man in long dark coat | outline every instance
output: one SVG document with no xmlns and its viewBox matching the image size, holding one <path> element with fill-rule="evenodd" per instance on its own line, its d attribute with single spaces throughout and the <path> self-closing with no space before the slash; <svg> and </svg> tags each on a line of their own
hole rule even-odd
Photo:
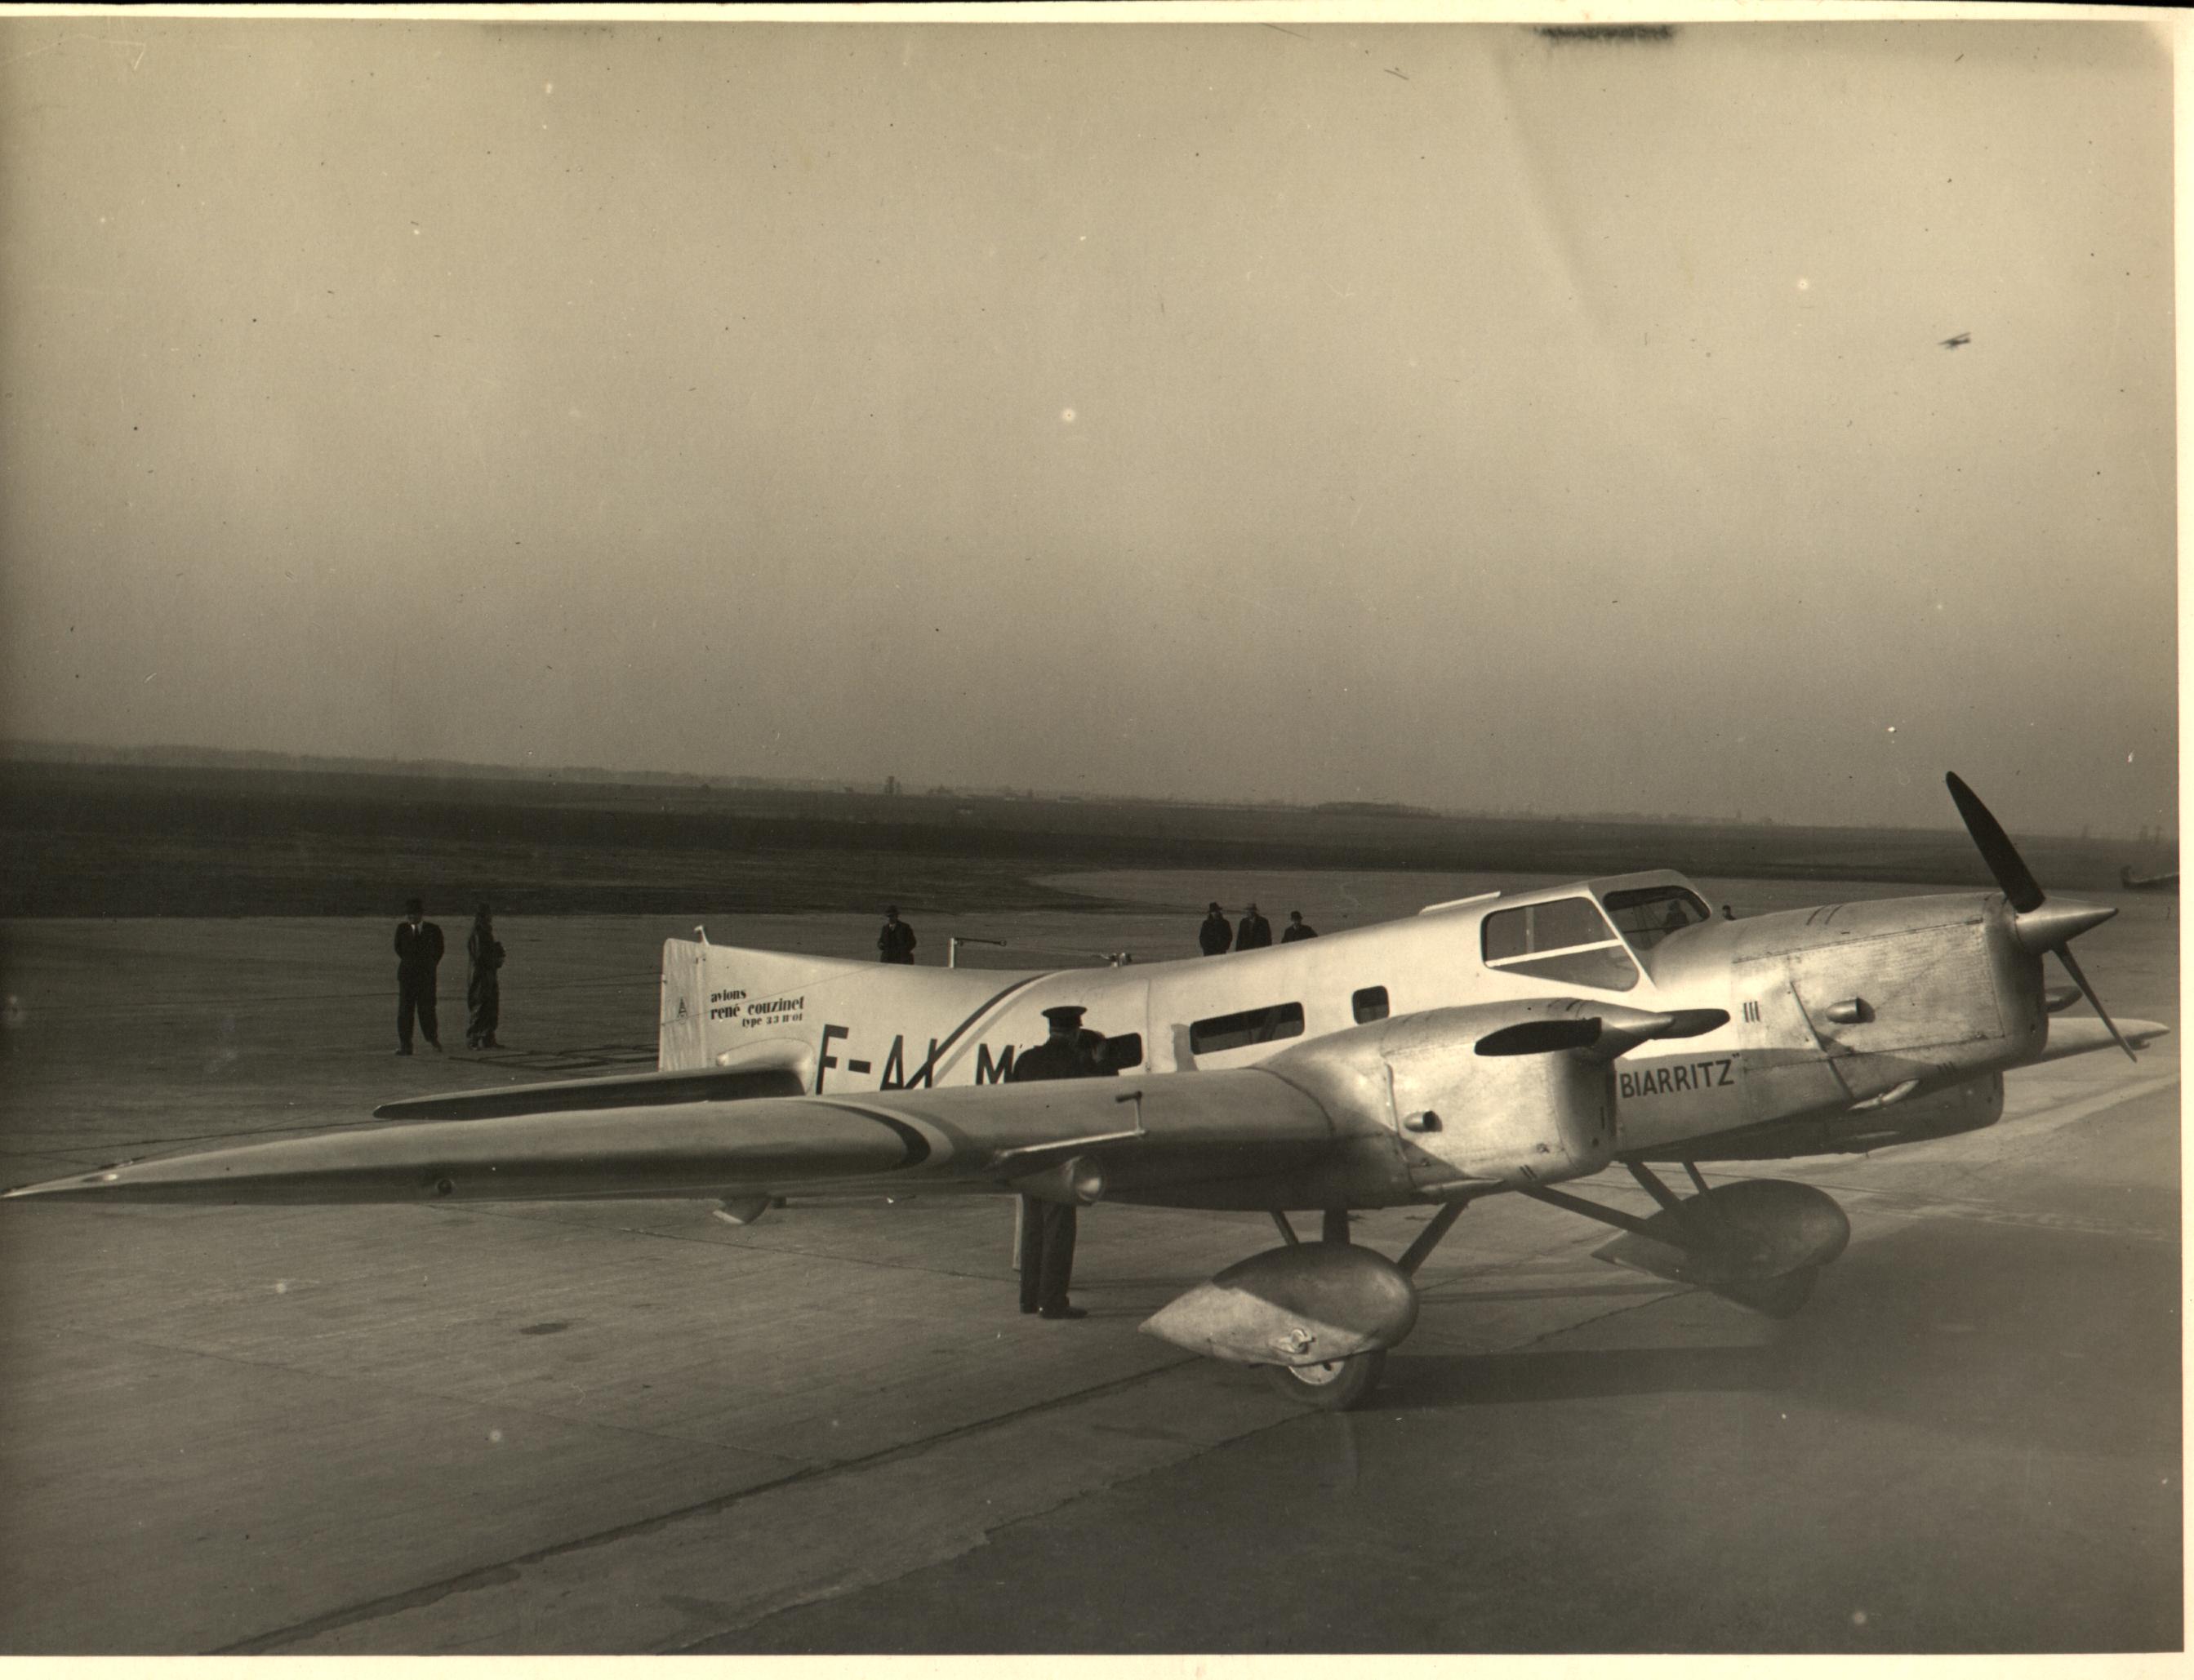
<svg viewBox="0 0 2194 1680">
<path fill-rule="evenodd" d="M 1232 947 L 1234 934 L 1219 903 L 1215 901 L 1210 903 L 1207 915 L 1199 928 L 1199 946 L 1203 955 L 1211 956 L 1224 954 Z"/>
<path fill-rule="evenodd" d="M 1272 943 L 1270 924 L 1260 913 L 1255 903 L 1250 903 L 1236 933 L 1235 948 L 1240 951 L 1267 948 Z"/>
<path fill-rule="evenodd" d="M 1068 1294 L 1077 1227 L 1077 1210 L 1073 1205 L 1024 1195 L 1021 1199 L 1021 1223 L 1019 1253 L 1021 1311 L 1051 1320 L 1072 1320 L 1087 1316 L 1086 1310 L 1071 1305 Z M 1047 1041 L 1016 1058 L 1008 1082 L 1092 1077 L 1117 1074 L 1082 1044 L 1081 1022 L 1085 1011 L 1081 1006 L 1057 1006 L 1042 1012 L 1050 1029 Z"/>
<path fill-rule="evenodd" d="M 881 961 L 888 964 L 913 965 L 916 937 L 911 926 L 901 920 L 897 905 L 887 906 L 887 919 L 881 930 L 877 943 Z"/>
<path fill-rule="evenodd" d="M 504 960 L 504 948 L 494 936 L 489 904 L 480 903 L 468 942 L 468 1046 L 474 1048 L 500 1048 L 496 1035 L 499 1022 L 499 970 Z"/>
<path fill-rule="evenodd" d="M 416 1011 L 419 1029 L 433 1048 L 440 1051 L 436 1001 L 436 969 L 445 952 L 444 935 L 438 925 L 423 920 L 423 901 L 416 897 L 408 901 L 406 917 L 395 930 L 394 948 L 399 964 L 398 1055 L 413 1054 L 413 1022 Z"/>
</svg>

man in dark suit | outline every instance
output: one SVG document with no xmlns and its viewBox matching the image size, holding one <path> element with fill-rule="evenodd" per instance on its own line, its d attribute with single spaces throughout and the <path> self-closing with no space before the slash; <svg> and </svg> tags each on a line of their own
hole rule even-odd
<svg viewBox="0 0 2194 1680">
<path fill-rule="evenodd" d="M 901 920 L 898 906 L 887 906 L 886 920 L 882 928 L 877 943 L 881 961 L 887 964 L 913 965 L 916 937 L 911 926 Z"/>
<path fill-rule="evenodd" d="M 1317 937 L 1315 930 L 1305 923 L 1301 910 L 1294 910 L 1289 912 L 1289 923 L 1281 934 L 1280 940 L 1282 943 L 1293 943 Z"/>
<path fill-rule="evenodd" d="M 431 1046 L 440 1052 L 436 1003 L 436 968 L 445 952 L 444 935 L 438 925 L 424 921 L 422 900 L 416 897 L 408 900 L 406 916 L 395 930 L 394 949 L 399 960 L 399 998 L 398 1017 L 400 1055 L 413 1054 L 413 1021 L 415 1011 L 420 1029 Z"/>
<path fill-rule="evenodd" d="M 1215 900 L 1209 905 L 1207 915 L 1199 928 L 1199 946 L 1203 955 L 1211 956 L 1224 954 L 1231 949 L 1233 942 L 1233 933 L 1219 903 Z"/>
<path fill-rule="evenodd" d="M 1239 924 L 1235 940 L 1235 949 L 1241 951 L 1266 948 L 1272 943 L 1270 924 L 1260 913 L 1255 903 L 1251 903 Z"/>
<path fill-rule="evenodd" d="M 1086 1310 L 1070 1305 L 1068 1293 L 1077 1226 L 1077 1211 L 1073 1205 L 1023 1195 L 1019 1246 L 1020 1310 L 1051 1320 L 1072 1320 L 1087 1316 Z M 1083 1006 L 1062 1005 L 1042 1011 L 1050 1029 L 1046 1041 L 1016 1058 L 1008 1082 L 1104 1076 L 1117 1073 L 1104 1063 L 1101 1035 L 1082 1032 Z M 1099 1040 L 1094 1049 L 1082 1042 L 1086 1036 Z"/>
</svg>

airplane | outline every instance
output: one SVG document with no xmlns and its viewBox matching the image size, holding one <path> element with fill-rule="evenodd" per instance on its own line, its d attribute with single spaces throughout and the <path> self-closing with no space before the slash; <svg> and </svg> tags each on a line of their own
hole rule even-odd
<svg viewBox="0 0 2194 1680">
<path fill-rule="evenodd" d="M 748 1224 L 793 1196 L 1012 1191 L 1042 1199 L 1265 1212 L 1281 1239 L 1170 1301 L 1140 1327 L 1181 1347 L 1249 1367 L 1304 1406 L 1337 1410 L 1361 1403 L 1419 1316 L 1415 1273 L 1466 1210 L 1487 1195 L 1518 1194 L 1615 1229 L 1599 1256 L 1779 1317 L 1798 1311 L 1851 1236 L 1835 1199 L 1799 1181 L 1739 1178 L 1708 1186 L 1700 1164 L 1847 1154 L 1978 1130 L 2001 1117 L 2007 1069 L 2117 1046 L 2129 1057 L 2167 1029 L 2109 1017 L 2069 947 L 2115 910 L 2045 893 L 1993 815 L 1955 774 L 1946 786 L 1999 891 L 1873 900 L 1721 920 L 1681 874 L 1664 869 L 1456 900 L 1404 920 L 1224 957 L 1040 973 L 925 968 L 781 955 L 678 939 L 665 942 L 656 1071 L 392 1102 L 374 1114 L 395 1124 L 130 1162 L 7 1192 L 7 1199 L 311 1203 L 655 1197 L 715 1200 L 718 1218 Z M 1116 1077 L 1012 1083 L 1014 1055 L 1044 1038 L 1043 1009 L 1077 1003 L 1105 1040 Z M 1430 1204 L 1424 1231 L 1393 1259 L 1349 1239 L 1350 1211 Z M 1648 1218 L 1575 1193 L 1576 1183 L 1619 1166 L 1658 1206 Z M 1288 1215 L 1318 1212 L 1319 1240 L 1301 1239 Z M 1673 1165 L 1689 1179 L 1686 1195 L 1653 1169 Z M 2044 983 L 2050 952 L 2073 983 Z M 2058 1018 L 2083 995 L 2094 1016 Z"/>
<path fill-rule="evenodd" d="M 2142 892 L 2178 892 L 2179 873 L 2176 869 L 2147 876 L 2137 876 L 2129 865 L 2121 868 L 2121 883 L 2128 891 Z"/>
<path fill-rule="evenodd" d="M 1954 349 L 1969 344 L 1971 341 L 1970 332 L 1961 332 L 1939 341 L 1939 347 L 1943 347 Z"/>
</svg>

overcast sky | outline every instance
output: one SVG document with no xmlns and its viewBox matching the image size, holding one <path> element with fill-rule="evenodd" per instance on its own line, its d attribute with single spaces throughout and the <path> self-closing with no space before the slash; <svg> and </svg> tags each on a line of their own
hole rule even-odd
<svg viewBox="0 0 2194 1680">
<path fill-rule="evenodd" d="M 2167 50 L 2142 25 L 1691 26 L 1664 42 L 1551 41 L 1520 26 L 564 25 L 161 20 L 118 15 L 0 24 L 0 726 L 14 737 L 1148 793 L 1953 824 L 1940 774 L 1959 770 L 2015 829 L 2175 823 L 2171 83 Z"/>
</svg>

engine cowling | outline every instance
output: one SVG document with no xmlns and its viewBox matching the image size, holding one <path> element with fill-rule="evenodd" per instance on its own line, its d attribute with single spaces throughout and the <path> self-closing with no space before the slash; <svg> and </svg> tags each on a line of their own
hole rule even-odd
<svg viewBox="0 0 2194 1680">
<path fill-rule="evenodd" d="M 1650 1039 L 1689 1036 L 1726 1024 L 1728 1016 L 1719 1009 L 1651 1012 L 1571 998 L 1509 1001 L 1429 1011 L 1356 1029 L 1276 1056 L 1264 1067 L 1315 1092 L 1331 1112 L 1376 1113 L 1398 1141 L 1413 1190 L 1434 1195 L 1473 1188 L 1528 1188 L 1589 1175 L 1608 1166 L 1617 1146 L 1613 1059 Z"/>
<path fill-rule="evenodd" d="M 1465 1018 L 1486 1011 L 1440 1011 L 1398 1022 L 1381 1046 L 1389 1072 L 1393 1104 L 1412 1179 L 1425 1189 L 1450 1179 L 1525 1186 L 1580 1177 L 1599 1171 L 1611 1161 L 1615 1143 L 1613 1079 L 1608 1064 L 1566 1052 L 1479 1055 L 1476 1046 L 1490 1032 L 1515 1024 L 1513 1010 L 1502 1012 L 1498 1027 Z"/>
</svg>

